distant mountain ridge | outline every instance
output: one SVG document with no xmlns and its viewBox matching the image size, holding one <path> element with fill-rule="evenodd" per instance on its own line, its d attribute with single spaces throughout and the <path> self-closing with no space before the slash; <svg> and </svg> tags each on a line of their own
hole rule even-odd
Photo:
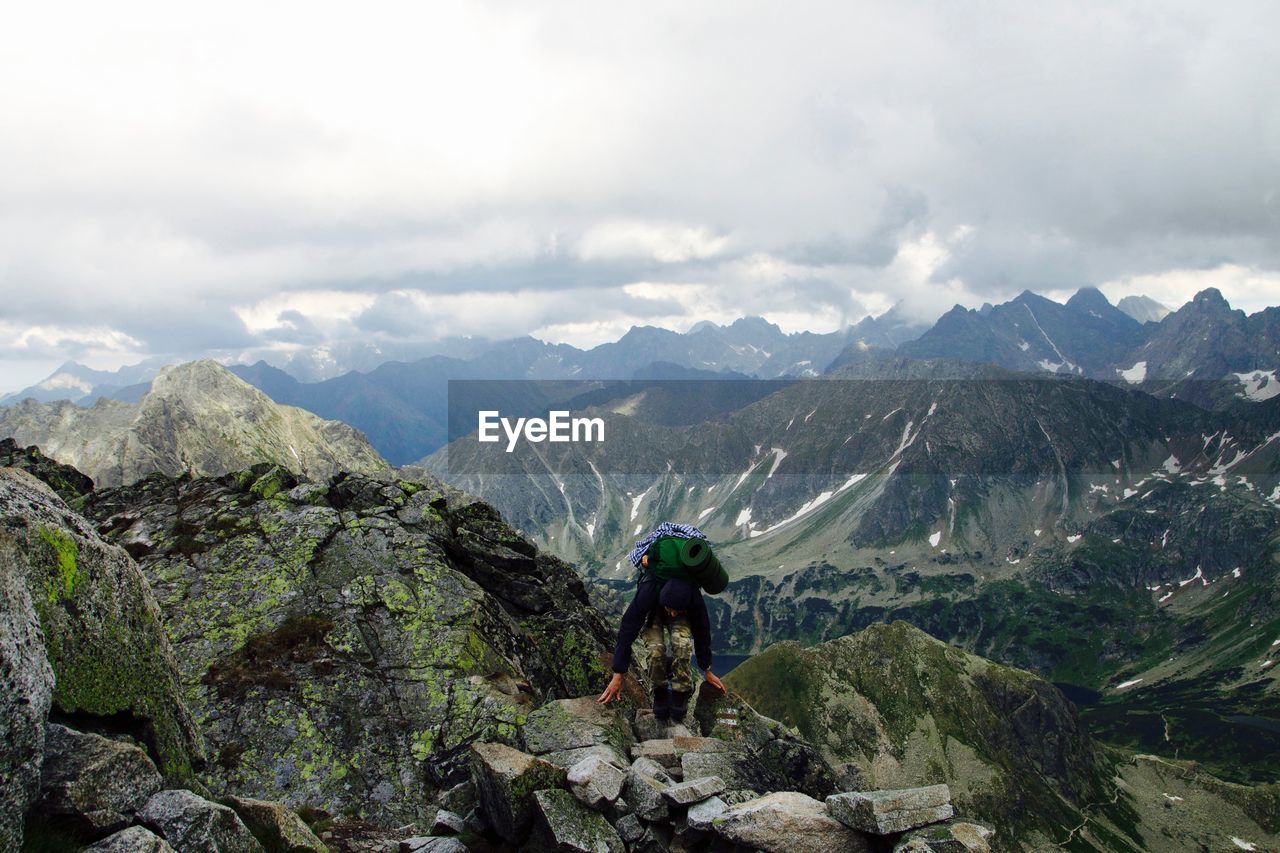
<svg viewBox="0 0 1280 853">
<path fill-rule="evenodd" d="M 162 369 L 138 404 L 100 398 L 91 408 L 64 402 L 44 403 L 28 400 L 0 410 L 0 435 L 13 438 L 21 445 L 39 445 L 50 457 L 87 473 L 99 486 L 130 484 L 152 473 L 217 475 L 269 461 L 311 478 L 324 478 L 340 471 L 372 473 L 388 466 L 361 434 L 346 424 L 323 420 L 307 411 L 277 404 L 215 362 L 206 360 Z"/>
</svg>

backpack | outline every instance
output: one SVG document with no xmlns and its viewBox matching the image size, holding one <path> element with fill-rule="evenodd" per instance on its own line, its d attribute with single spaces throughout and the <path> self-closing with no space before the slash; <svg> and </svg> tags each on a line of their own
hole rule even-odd
<svg viewBox="0 0 1280 853">
<path fill-rule="evenodd" d="M 655 540 L 646 552 L 649 564 L 643 569 L 657 578 L 660 583 L 673 578 L 689 581 L 713 596 L 721 592 L 728 586 L 728 574 L 705 539 L 664 536 Z"/>
</svg>

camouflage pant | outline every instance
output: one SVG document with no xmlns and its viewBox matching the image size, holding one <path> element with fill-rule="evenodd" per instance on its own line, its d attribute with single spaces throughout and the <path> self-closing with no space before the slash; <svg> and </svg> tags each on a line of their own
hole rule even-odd
<svg viewBox="0 0 1280 853">
<path fill-rule="evenodd" d="M 693 639 L 687 618 L 679 617 L 668 624 L 659 619 L 643 631 L 640 636 L 644 643 L 647 657 L 646 667 L 650 690 L 656 690 L 669 683 L 672 692 L 690 692 L 694 689 L 691 662 L 693 650 Z M 666 663 L 668 636 L 672 661 L 669 672 Z"/>
</svg>

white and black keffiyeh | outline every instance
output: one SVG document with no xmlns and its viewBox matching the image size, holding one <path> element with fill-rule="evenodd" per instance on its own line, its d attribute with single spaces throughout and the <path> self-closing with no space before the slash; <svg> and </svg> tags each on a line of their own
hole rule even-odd
<svg viewBox="0 0 1280 853">
<path fill-rule="evenodd" d="M 636 543 L 629 555 L 629 559 L 635 567 L 639 567 L 643 556 L 654 541 L 662 537 L 675 537 L 687 539 L 693 538 L 708 539 L 696 526 L 665 521 Z"/>
</svg>

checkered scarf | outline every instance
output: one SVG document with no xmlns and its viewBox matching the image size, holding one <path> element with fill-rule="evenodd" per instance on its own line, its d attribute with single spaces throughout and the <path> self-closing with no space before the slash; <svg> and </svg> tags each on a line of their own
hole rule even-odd
<svg viewBox="0 0 1280 853">
<path fill-rule="evenodd" d="M 682 524 L 665 521 L 636 543 L 629 555 L 630 560 L 634 566 L 638 568 L 644 555 L 655 540 L 662 537 L 674 537 L 686 539 L 695 538 L 708 539 L 698 528 L 691 525 Z"/>
</svg>

